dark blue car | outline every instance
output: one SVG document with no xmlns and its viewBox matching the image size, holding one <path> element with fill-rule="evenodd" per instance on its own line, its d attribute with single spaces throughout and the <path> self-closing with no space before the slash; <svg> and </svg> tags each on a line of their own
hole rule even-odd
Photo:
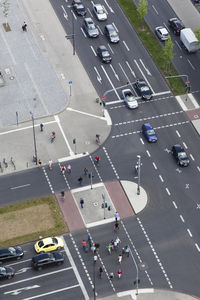
<svg viewBox="0 0 200 300">
<path fill-rule="evenodd" d="M 148 123 L 146 123 L 142 125 L 142 132 L 145 137 L 146 138 L 148 142 L 156 142 L 157 140 L 157 136 L 154 130 L 150 124 Z"/>
</svg>

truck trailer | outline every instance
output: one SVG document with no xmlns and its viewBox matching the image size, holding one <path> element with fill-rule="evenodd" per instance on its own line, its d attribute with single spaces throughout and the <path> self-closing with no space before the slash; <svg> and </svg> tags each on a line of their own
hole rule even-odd
<svg viewBox="0 0 200 300">
<path fill-rule="evenodd" d="M 180 35 L 180 39 L 183 44 L 189 53 L 192 53 L 197 51 L 198 49 L 199 51 L 200 46 L 199 42 L 196 37 L 194 33 L 191 28 L 185 28 L 181 30 Z"/>
</svg>

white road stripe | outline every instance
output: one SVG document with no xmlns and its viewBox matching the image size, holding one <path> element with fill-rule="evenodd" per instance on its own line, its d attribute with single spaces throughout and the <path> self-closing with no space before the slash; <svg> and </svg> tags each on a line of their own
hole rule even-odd
<svg viewBox="0 0 200 300">
<path fill-rule="evenodd" d="M 123 39 L 123 43 L 127 50 L 127 51 L 131 51 L 130 50 L 125 41 Z"/>
<path fill-rule="evenodd" d="M 153 161 L 153 165 L 156 170 L 157 168 L 157 167 L 155 163 Z"/>
<path fill-rule="evenodd" d="M 185 149 L 189 149 L 188 148 L 185 142 L 183 142 L 183 147 L 184 145 Z"/>
<path fill-rule="evenodd" d="M 166 188 L 166 190 L 169 196 L 172 194 L 170 193 L 168 188 Z"/>
<path fill-rule="evenodd" d="M 105 72 L 105 68 L 101 65 L 101 67 L 105 74 L 110 84 L 113 89 L 113 90 L 115 93 L 118 99 L 120 99 L 120 97 L 116 89 L 113 84 L 106 71 Z"/>
<path fill-rule="evenodd" d="M 65 142 L 69 151 L 70 156 L 71 155 L 74 155 L 74 153 L 71 148 L 67 139 L 65 135 L 65 133 L 61 125 L 59 117 L 56 115 L 54 117 L 57 122 L 58 125 L 63 136 Z"/>
<path fill-rule="evenodd" d="M 197 243 L 195 243 L 195 245 L 198 251 L 200 252 L 200 249 Z"/>
<path fill-rule="evenodd" d="M 132 70 L 127 60 L 126 63 L 128 67 L 129 68 L 132 75 L 136 78 L 135 72 Z"/>
<path fill-rule="evenodd" d="M 197 168 L 200 173 L 200 167 L 198 165 Z"/>
<path fill-rule="evenodd" d="M 149 82 L 141 69 L 138 64 L 136 60 L 134 58 L 134 61 L 141 73 L 143 77 L 151 89 L 153 93 L 154 95 L 155 93 Z"/>
<path fill-rule="evenodd" d="M 24 185 L 18 186 L 10 188 L 12 190 L 26 187 L 32 185 L 30 184 L 26 184 Z"/>
<path fill-rule="evenodd" d="M 141 143 L 144 145 L 144 142 L 142 138 L 140 138 Z"/>
<path fill-rule="evenodd" d="M 190 230 L 188 228 L 187 231 L 190 236 L 191 238 L 192 236 L 192 234 Z"/>
<path fill-rule="evenodd" d="M 90 47 L 93 52 L 96 57 L 97 55 L 93 47 L 94 46 L 90 46 Z"/>
<path fill-rule="evenodd" d="M 173 202 L 172 202 L 175 208 L 177 209 L 177 206 L 174 200 Z"/>
<path fill-rule="evenodd" d="M 192 95 L 194 94 L 189 93 L 188 96 L 189 98 L 193 104 L 195 108 L 199 108 L 199 105 L 196 100 L 194 96 Z"/>
<path fill-rule="evenodd" d="M 164 182 L 164 181 L 161 175 L 159 175 L 160 180 L 163 182 Z"/>
<path fill-rule="evenodd" d="M 157 10 L 156 9 L 154 5 L 152 5 L 152 7 L 156 13 L 158 15 L 159 15 Z"/>
<path fill-rule="evenodd" d="M 183 111 L 187 111 L 187 108 L 180 96 L 176 96 L 176 99 L 183 110 Z"/>
<path fill-rule="evenodd" d="M 181 137 L 180 132 L 179 134 L 178 130 L 176 130 L 176 135 L 177 133 L 178 137 Z"/>
<path fill-rule="evenodd" d="M 183 223 L 185 223 L 185 221 L 182 215 L 180 215 L 180 217 Z"/>
<path fill-rule="evenodd" d="M 195 160 L 192 154 L 190 154 L 191 159 L 194 161 Z"/>
<path fill-rule="evenodd" d="M 189 59 L 187 59 L 188 63 L 189 63 L 193 70 L 195 70 L 195 68 L 192 63 L 191 63 Z"/>
<path fill-rule="evenodd" d="M 151 156 L 151 155 L 147 149 L 146 151 L 147 154 L 150 158 Z"/>
</svg>

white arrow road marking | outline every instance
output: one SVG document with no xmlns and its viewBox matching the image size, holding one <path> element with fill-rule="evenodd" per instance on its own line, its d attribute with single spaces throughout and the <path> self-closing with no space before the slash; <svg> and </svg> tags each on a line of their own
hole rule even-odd
<svg viewBox="0 0 200 300">
<path fill-rule="evenodd" d="M 20 294 L 22 291 L 27 290 L 38 288 L 41 286 L 38 285 L 32 285 L 34 286 L 30 286 L 22 288 L 21 288 L 14 290 L 6 292 L 4 292 L 5 296 L 7 294 L 16 295 Z"/>
<path fill-rule="evenodd" d="M 104 0 L 104 1 L 108 7 L 111 13 L 114 13 L 113 9 L 109 6 L 106 0 Z"/>
<path fill-rule="evenodd" d="M 143 77 L 151 89 L 153 93 L 154 95 L 155 93 L 150 84 L 146 77 L 139 66 L 136 60 L 134 58 L 134 61 L 141 73 Z"/>
<path fill-rule="evenodd" d="M 119 81 L 119 77 L 111 64 L 110 63 L 110 68 L 111 68 L 114 74 L 118 81 Z"/>
<path fill-rule="evenodd" d="M 94 67 L 95 72 L 96 70 L 97 76 L 97 80 L 102 84 L 101 80 L 102 82 L 102 79 L 96 67 Z"/>
<path fill-rule="evenodd" d="M 112 82 L 107 73 L 102 65 L 101 66 L 101 67 L 105 74 L 110 84 L 113 89 L 113 90 L 115 93 L 118 99 L 120 99 L 120 97 L 117 91 Z"/>
<path fill-rule="evenodd" d="M 27 268 L 23 268 L 17 271 L 15 274 L 16 275 L 23 273 L 24 273 L 28 270 L 32 268 L 30 267 L 25 267 Z"/>
<path fill-rule="evenodd" d="M 68 20 L 68 15 L 63 5 L 61 5 L 62 10 L 64 11 L 63 15 L 66 20 Z"/>
<path fill-rule="evenodd" d="M 135 72 L 132 70 L 127 60 L 126 63 L 128 67 L 129 68 L 132 75 L 136 78 Z"/>
<path fill-rule="evenodd" d="M 143 67 L 146 71 L 149 76 L 152 76 L 150 72 L 146 66 L 144 64 L 142 60 L 143 59 L 139 59 Z"/>
</svg>

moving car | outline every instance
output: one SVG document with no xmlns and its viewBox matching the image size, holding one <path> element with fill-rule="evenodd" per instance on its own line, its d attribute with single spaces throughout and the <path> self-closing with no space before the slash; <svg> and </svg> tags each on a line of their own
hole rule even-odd
<svg viewBox="0 0 200 300">
<path fill-rule="evenodd" d="M 176 18 L 172 18 L 168 20 L 169 25 L 173 31 L 175 33 L 173 34 L 180 35 L 180 31 L 185 28 L 185 27 L 181 21 L 178 19 Z"/>
<path fill-rule="evenodd" d="M 112 59 L 110 54 L 106 47 L 103 45 L 99 46 L 97 49 L 97 53 L 100 58 L 102 62 L 106 63 L 110 63 Z"/>
<path fill-rule="evenodd" d="M 73 0 L 72 4 L 73 8 L 77 15 L 84 16 L 86 15 L 86 10 L 83 4 L 80 0 Z"/>
<path fill-rule="evenodd" d="M 47 253 L 39 254 L 33 257 L 32 260 L 32 267 L 37 270 L 41 270 L 43 267 L 47 267 L 53 265 L 59 265 L 63 263 L 64 261 L 64 257 L 62 253 L 56 252 L 52 252 L 54 253 Z"/>
<path fill-rule="evenodd" d="M 18 246 L 16 247 L 10 247 L 2 249 L 0 249 L 0 261 L 8 260 L 13 259 L 20 259 L 22 258 L 24 254 L 22 248 Z"/>
<path fill-rule="evenodd" d="M 181 145 L 177 144 L 173 146 L 171 150 L 172 151 L 172 155 L 173 155 L 177 162 L 180 166 L 188 166 L 189 164 L 189 158 L 188 158 L 186 153 L 184 149 Z"/>
<path fill-rule="evenodd" d="M 145 100 L 150 100 L 152 97 L 152 92 L 148 85 L 147 84 L 143 79 L 140 79 L 136 81 L 135 85 L 134 85 L 136 90 L 139 95 L 140 96 Z"/>
<path fill-rule="evenodd" d="M 189 53 L 193 53 L 199 50 L 200 48 L 200 43 L 199 45 L 198 40 L 191 28 L 185 28 L 181 30 L 180 35 L 180 39 L 185 48 Z"/>
<path fill-rule="evenodd" d="M 146 123 L 142 125 L 142 132 L 145 137 L 146 138 L 148 142 L 153 143 L 151 142 L 156 142 L 157 140 L 157 136 L 153 128 L 149 123 Z"/>
<path fill-rule="evenodd" d="M 127 107 L 131 109 L 138 108 L 138 103 L 135 96 L 133 94 L 131 90 L 129 89 L 126 89 L 122 90 L 122 96 L 125 103 Z"/>
<path fill-rule="evenodd" d="M 155 28 L 155 30 L 156 34 L 161 41 L 163 41 L 168 40 L 169 34 L 167 30 L 164 26 L 159 26 Z"/>
<path fill-rule="evenodd" d="M 0 267 L 0 279 L 10 279 L 14 276 L 15 272 L 13 268 L 12 267 L 8 267 L 4 266 L 6 267 Z"/>
<path fill-rule="evenodd" d="M 64 247 L 64 244 L 62 238 L 56 237 L 48 237 L 43 239 L 42 239 L 36 242 L 34 246 L 36 252 L 38 253 L 51 252 L 49 251 L 59 250 Z"/>
<path fill-rule="evenodd" d="M 108 39 L 111 43 L 118 43 L 119 41 L 119 36 L 117 32 L 112 24 L 108 24 L 110 25 L 106 25 L 104 31 L 104 32 Z"/>
<path fill-rule="evenodd" d="M 107 15 L 104 8 L 101 4 L 94 4 L 93 9 L 95 15 L 98 20 L 101 21 L 107 20 Z"/>
<path fill-rule="evenodd" d="M 95 24 L 91 18 L 85 18 L 84 21 L 83 26 L 88 36 L 94 38 L 94 37 L 98 37 L 99 35 L 99 31 Z"/>
</svg>

